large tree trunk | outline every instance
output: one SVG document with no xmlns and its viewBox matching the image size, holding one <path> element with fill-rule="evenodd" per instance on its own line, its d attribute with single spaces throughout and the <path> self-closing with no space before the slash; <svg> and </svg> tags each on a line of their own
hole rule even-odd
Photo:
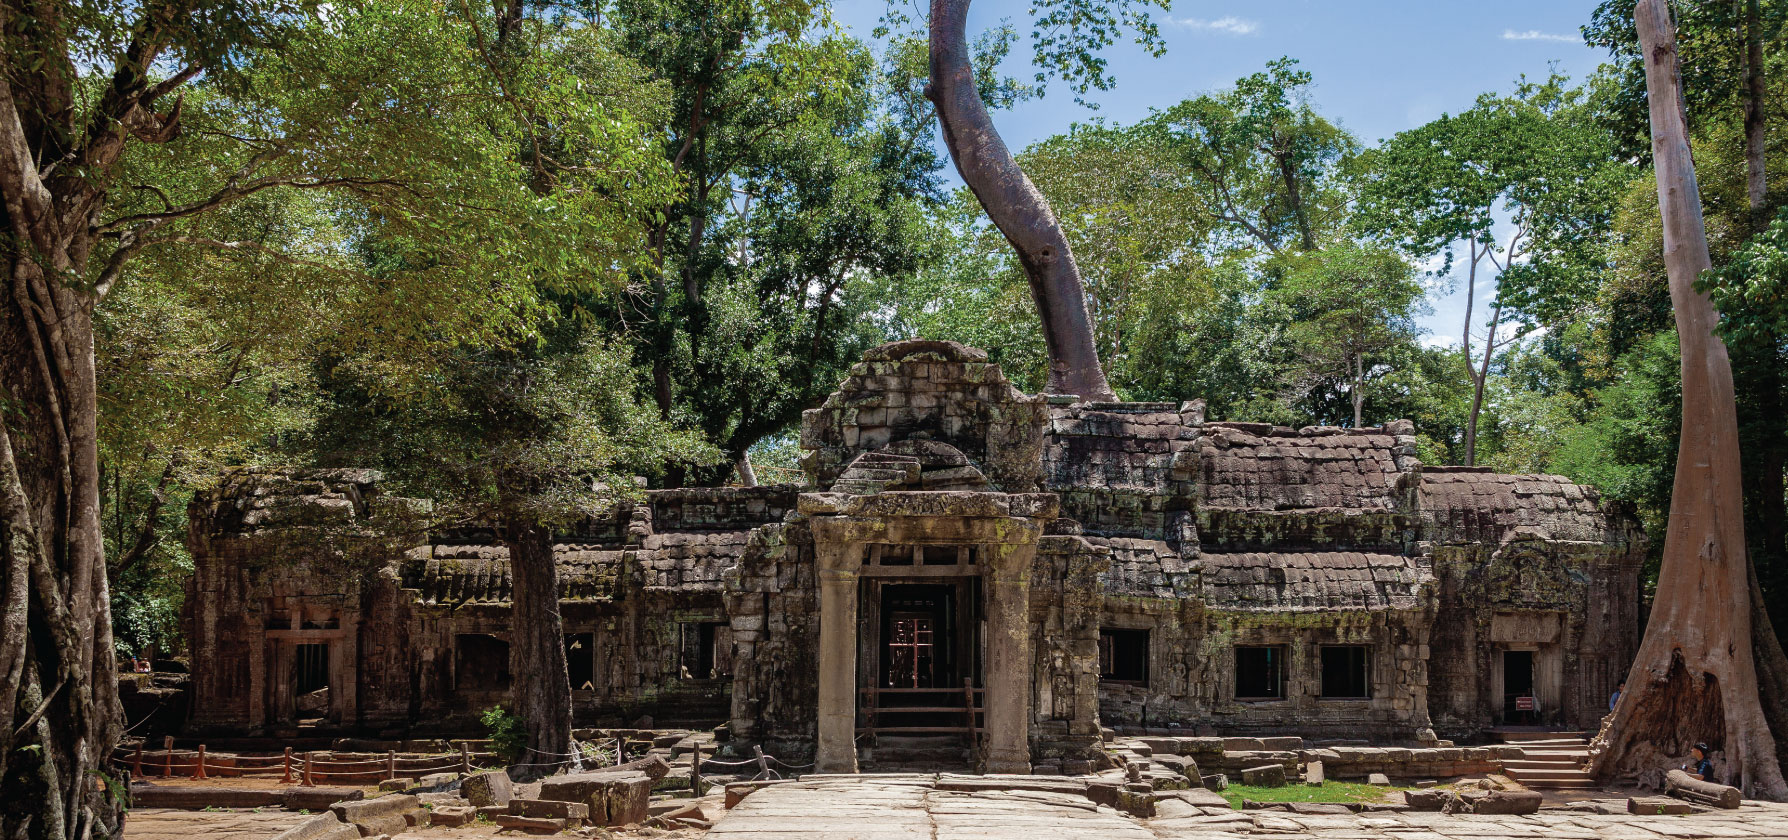
<svg viewBox="0 0 1788 840">
<path fill-rule="evenodd" d="M 514 712 L 524 720 L 530 752 L 517 775 L 526 779 L 549 773 L 572 751 L 571 691 L 568 676 L 551 530 L 532 522 L 512 519 L 504 528 L 510 557 L 512 586 L 510 664 Z"/>
<path fill-rule="evenodd" d="M 61 263 L 66 251 L 39 252 L 37 259 L 9 253 L 9 290 L 0 309 L 0 384 L 11 403 L 0 432 L 0 525 L 5 541 L 4 563 L 6 631 L 0 638 L 0 791 L 0 835 L 62 838 L 111 836 L 121 831 L 124 801 L 106 788 L 115 771 L 105 761 L 122 735 L 100 517 L 93 341 L 87 295 L 49 277 L 37 260 Z"/>
<path fill-rule="evenodd" d="M 932 0 L 930 19 L 930 81 L 926 94 L 936 105 L 943 136 L 959 174 L 1018 255 L 1040 316 L 1050 361 L 1047 389 L 1049 393 L 1077 395 L 1084 400 L 1111 400 L 1115 398 L 1098 359 L 1081 277 L 1067 240 L 1049 204 L 1023 172 L 996 131 L 976 88 L 966 34 L 966 19 L 971 0 Z"/>
<path fill-rule="evenodd" d="M 1788 800 L 1788 791 L 1760 699 L 1753 649 L 1750 575 L 1745 553 L 1740 461 L 1733 380 L 1726 347 L 1713 331 L 1718 318 L 1708 297 L 1693 290 L 1694 281 L 1711 266 L 1681 93 L 1675 35 L 1666 0 L 1639 0 L 1634 11 L 1645 65 L 1664 240 L 1664 255 L 1681 346 L 1683 421 L 1668 527 L 1656 595 L 1644 639 L 1619 701 L 1597 738 L 1594 771 L 1604 778 L 1659 769 L 1686 754 L 1691 743 L 1705 740 L 1726 754 L 1719 781 L 1738 784 L 1751 797 Z"/>
<path fill-rule="evenodd" d="M 1765 206 L 1767 188 L 1765 163 L 1766 145 L 1765 116 L 1765 85 L 1760 0 L 1736 0 L 1743 4 L 1744 60 L 1743 116 L 1746 144 L 1745 149 L 1747 194 L 1749 209 L 1756 215 L 1760 215 Z M 1756 223 L 1760 229 L 1764 222 L 1757 218 Z"/>
</svg>

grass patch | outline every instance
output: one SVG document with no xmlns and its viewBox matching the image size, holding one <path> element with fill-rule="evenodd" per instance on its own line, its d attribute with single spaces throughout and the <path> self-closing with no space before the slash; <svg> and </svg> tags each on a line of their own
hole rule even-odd
<svg viewBox="0 0 1788 840">
<path fill-rule="evenodd" d="M 1382 800 L 1389 792 L 1409 789 L 1400 787 L 1336 781 L 1330 780 L 1319 786 L 1312 786 L 1297 782 L 1281 787 L 1265 787 L 1233 784 L 1219 793 L 1236 809 L 1242 809 L 1243 799 L 1264 802 L 1346 803 Z"/>
</svg>

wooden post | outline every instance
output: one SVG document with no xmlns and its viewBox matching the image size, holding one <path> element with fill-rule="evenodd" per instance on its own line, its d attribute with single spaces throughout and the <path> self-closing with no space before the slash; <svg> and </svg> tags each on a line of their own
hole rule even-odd
<svg viewBox="0 0 1788 840">
<path fill-rule="evenodd" d="M 204 767 L 206 754 L 206 745 L 200 743 L 197 753 L 192 778 L 196 780 L 207 778 Z"/>
<path fill-rule="evenodd" d="M 976 706 L 975 695 L 971 678 L 964 677 L 963 686 L 967 724 L 967 731 L 970 744 L 973 745 L 976 734 Z"/>
<path fill-rule="evenodd" d="M 162 777 L 167 778 L 172 776 L 174 740 L 172 736 L 164 736 L 164 763 Z"/>
<path fill-rule="evenodd" d="M 388 750 L 387 756 L 386 780 L 394 780 L 396 776 L 396 762 L 395 751 Z"/>
<path fill-rule="evenodd" d="M 617 766 L 625 762 L 625 757 L 624 748 L 625 743 L 623 737 L 616 736 L 616 754 L 615 763 Z"/>
<path fill-rule="evenodd" d="M 753 747 L 759 769 L 759 775 L 755 778 L 767 778 L 771 772 L 768 763 L 768 758 L 763 751 L 761 745 L 755 745 Z"/>
<path fill-rule="evenodd" d="M 140 741 L 135 751 L 133 762 L 133 776 L 139 779 L 143 777 L 143 773 L 142 762 L 145 741 Z"/>
<path fill-rule="evenodd" d="M 701 774 L 700 770 L 702 758 L 702 749 L 698 743 L 693 748 L 691 756 L 691 781 L 692 789 L 696 797 L 700 798 L 703 794 Z"/>
<path fill-rule="evenodd" d="M 460 771 L 462 775 L 470 775 L 471 771 L 471 764 L 469 751 L 469 747 L 465 741 L 459 742 L 460 754 Z"/>
<path fill-rule="evenodd" d="M 283 775 L 280 784 L 293 784 L 297 780 L 293 777 L 292 768 L 292 750 L 290 746 L 284 747 L 282 761 Z"/>
<path fill-rule="evenodd" d="M 313 752 L 307 751 L 304 757 L 304 763 L 302 771 L 302 786 L 314 786 L 313 769 Z"/>
</svg>

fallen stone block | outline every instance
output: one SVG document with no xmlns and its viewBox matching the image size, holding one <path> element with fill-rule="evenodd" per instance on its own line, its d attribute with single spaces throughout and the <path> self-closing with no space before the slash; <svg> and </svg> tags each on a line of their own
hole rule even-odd
<svg viewBox="0 0 1788 840">
<path fill-rule="evenodd" d="M 589 809 L 587 803 L 550 800 L 520 799 L 511 799 L 509 813 L 518 816 L 586 820 L 589 816 Z"/>
<path fill-rule="evenodd" d="M 1211 790 L 1203 789 L 1193 789 L 1182 791 L 1174 791 L 1159 798 L 1172 798 L 1199 807 L 1226 808 L 1230 807 L 1228 800 Z"/>
<path fill-rule="evenodd" d="M 513 783 L 505 772 L 500 769 L 473 774 L 461 782 L 460 794 L 476 807 L 494 806 L 506 806 L 514 796 Z"/>
<path fill-rule="evenodd" d="M 430 813 L 430 826 L 455 827 L 464 826 L 476 820 L 477 810 L 474 806 L 449 806 L 435 806 Z"/>
<path fill-rule="evenodd" d="M 1259 739 L 1266 750 L 1301 750 L 1304 746 L 1304 739 L 1299 736 L 1273 736 Z"/>
<path fill-rule="evenodd" d="M 352 823 L 362 837 L 371 837 L 377 835 L 390 835 L 403 833 L 413 826 L 406 813 L 400 812 L 365 817 Z"/>
<path fill-rule="evenodd" d="M 509 805 L 475 806 L 475 819 L 492 820 L 498 815 L 503 814 L 507 814 Z"/>
<path fill-rule="evenodd" d="M 1286 785 L 1286 777 L 1284 765 L 1279 764 L 1270 764 L 1243 769 L 1241 773 L 1242 783 L 1246 785 L 1269 787 L 1278 787 Z"/>
<path fill-rule="evenodd" d="M 1266 749 L 1264 742 L 1259 738 L 1230 737 L 1221 739 L 1222 751 L 1227 752 L 1261 751 Z"/>
<path fill-rule="evenodd" d="M 1372 773 L 1368 775 L 1367 783 L 1371 785 L 1387 786 L 1391 784 L 1387 775 L 1383 773 Z"/>
<path fill-rule="evenodd" d="M 600 825 L 611 826 L 641 823 L 647 818 L 653 780 L 644 772 L 610 770 L 599 772 L 553 777 L 542 782 L 539 799 L 578 802 L 589 805 L 589 820 Z"/>
<path fill-rule="evenodd" d="M 1666 797 L 1627 798 L 1627 813 L 1638 815 L 1673 815 L 1688 814 L 1693 812 L 1693 807 L 1687 802 Z"/>
<path fill-rule="evenodd" d="M 344 823 L 331 812 L 312 817 L 275 836 L 272 840 L 355 840 L 361 836 L 358 829 L 352 825 Z"/>
<path fill-rule="evenodd" d="M 564 819 L 525 817 L 506 813 L 495 815 L 494 822 L 503 828 L 533 834 L 557 834 L 571 827 L 570 821 Z"/>
<path fill-rule="evenodd" d="M 1198 779 L 1200 775 L 1197 762 L 1192 758 L 1175 754 L 1164 754 L 1157 752 L 1152 760 L 1155 765 L 1166 768 L 1189 779 Z"/>
<path fill-rule="evenodd" d="M 1325 774 L 1323 762 L 1319 761 L 1310 761 L 1305 764 L 1304 779 L 1305 784 L 1311 786 L 1322 786 L 1325 782 Z"/>
<path fill-rule="evenodd" d="M 407 811 L 420 808 L 421 803 L 417 796 L 408 794 L 390 794 L 372 799 L 359 801 L 337 802 L 330 805 L 330 810 L 345 823 L 361 823 L 373 818 L 396 814 L 401 820 L 401 815 Z"/>
<path fill-rule="evenodd" d="M 1538 791 L 1524 790 L 1508 790 L 1506 791 L 1492 791 L 1475 800 L 1472 806 L 1472 813 L 1479 814 L 1521 815 L 1537 813 L 1544 799 Z"/>
<path fill-rule="evenodd" d="M 602 768 L 600 772 L 614 772 L 631 771 L 644 773 L 654 781 L 661 779 L 670 774 L 672 768 L 662 755 L 649 755 L 643 758 L 606 768 Z"/>
<path fill-rule="evenodd" d="M 411 785 L 411 781 L 406 778 L 395 778 L 381 781 L 377 788 L 382 792 L 397 792 L 407 790 Z"/>
<path fill-rule="evenodd" d="M 135 785 L 131 791 L 133 807 L 196 810 L 213 807 L 230 808 L 282 807 L 284 799 L 279 790 L 212 787 L 191 787 L 160 785 Z"/>
<path fill-rule="evenodd" d="M 1296 802 L 1288 803 L 1289 809 L 1292 813 L 1308 815 L 1337 815 L 1354 813 L 1354 809 L 1345 804 L 1333 803 L 1317 803 Z"/>
<path fill-rule="evenodd" d="M 782 784 L 793 780 L 781 779 L 765 780 L 734 782 L 725 784 L 724 807 L 730 810 L 750 794 L 764 787 L 777 784 Z"/>
<path fill-rule="evenodd" d="M 1738 789 L 1717 783 L 1698 780 L 1681 770 L 1671 770 L 1666 775 L 1665 783 L 1667 794 L 1697 803 L 1725 809 L 1737 809 L 1740 805 L 1742 796 Z"/>
<path fill-rule="evenodd" d="M 1420 790 L 1404 790 L 1405 801 L 1411 810 L 1418 811 L 1442 811 L 1450 797 L 1456 798 L 1452 793 L 1443 790 L 1424 789 Z"/>
<path fill-rule="evenodd" d="M 1244 799 L 1242 805 L 1242 810 L 1265 810 L 1290 812 L 1290 803 L 1278 802 L 1266 802 Z"/>
<path fill-rule="evenodd" d="M 1214 791 L 1221 791 L 1227 789 L 1228 785 L 1228 779 L 1227 774 L 1209 774 L 1201 777 L 1201 782 L 1204 788 Z"/>
<path fill-rule="evenodd" d="M 347 787 L 307 787 L 294 786 L 286 788 L 282 791 L 283 806 L 286 810 L 319 812 L 329 810 L 332 805 L 339 802 L 353 802 L 365 800 L 365 791 L 359 788 Z"/>
</svg>

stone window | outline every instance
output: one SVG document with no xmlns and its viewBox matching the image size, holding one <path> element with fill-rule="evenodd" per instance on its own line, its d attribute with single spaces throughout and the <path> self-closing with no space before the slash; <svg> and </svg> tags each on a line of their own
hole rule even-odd
<svg viewBox="0 0 1788 840">
<path fill-rule="evenodd" d="M 594 690 L 594 655 L 593 634 L 588 633 L 565 634 L 565 653 L 570 686 L 573 690 L 582 691 Z"/>
<path fill-rule="evenodd" d="M 1101 628 L 1099 642 L 1101 681 L 1147 687 L 1148 682 L 1149 646 L 1149 632 L 1145 629 L 1119 629 Z"/>
<path fill-rule="evenodd" d="M 1281 700 L 1287 696 L 1287 647 L 1282 645 L 1264 645 L 1260 646 L 1236 646 L 1235 651 L 1236 678 L 1235 683 L 1235 698 L 1245 700 Z"/>
<path fill-rule="evenodd" d="M 491 635 L 479 634 L 463 634 L 456 637 L 456 686 L 462 690 L 491 690 L 508 689 L 511 678 L 509 667 L 509 644 Z"/>
<path fill-rule="evenodd" d="M 686 622 L 681 625 L 682 639 L 682 666 L 686 679 L 719 679 L 732 676 L 732 645 L 730 625 L 724 622 Z"/>
<path fill-rule="evenodd" d="M 1365 699 L 1371 697 L 1371 685 L 1369 677 L 1370 652 L 1368 647 L 1353 645 L 1330 645 L 1321 647 L 1321 697 L 1332 699 Z"/>
</svg>

